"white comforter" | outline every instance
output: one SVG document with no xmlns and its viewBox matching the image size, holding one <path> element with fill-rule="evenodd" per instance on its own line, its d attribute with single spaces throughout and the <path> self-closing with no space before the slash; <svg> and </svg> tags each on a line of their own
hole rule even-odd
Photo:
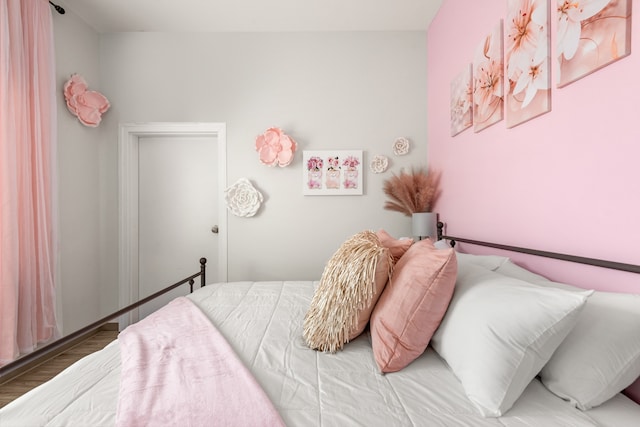
<svg viewBox="0 0 640 427">
<path fill-rule="evenodd" d="M 640 407 L 622 395 L 591 411 L 583 412 L 572 407 L 546 390 L 540 382 L 534 380 L 507 414 L 499 418 L 482 418 L 465 396 L 458 381 L 438 355 L 431 349 L 402 371 L 385 375 L 379 373 L 372 355 L 369 336 L 365 333 L 336 354 L 320 353 L 306 348 L 301 335 L 302 321 L 313 294 L 315 282 L 233 282 L 206 286 L 189 296 L 210 318 L 258 380 L 288 426 L 473 426 L 546 427 L 589 426 L 636 427 L 640 418 Z M 0 411 L 0 426 L 114 426 L 119 379 L 119 351 L 117 340 L 103 350 L 80 361 L 49 382 L 11 403 Z"/>
</svg>

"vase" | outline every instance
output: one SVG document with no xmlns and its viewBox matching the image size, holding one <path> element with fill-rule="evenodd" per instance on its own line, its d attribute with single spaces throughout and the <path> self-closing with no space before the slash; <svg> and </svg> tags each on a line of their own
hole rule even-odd
<svg viewBox="0 0 640 427">
<path fill-rule="evenodd" d="M 437 239 L 437 214 L 432 212 L 421 212 L 412 214 L 412 235 L 419 240 L 429 237 L 435 242 Z"/>
<path fill-rule="evenodd" d="M 339 179 L 340 181 L 340 170 L 328 170 L 326 173 L 326 188 L 329 189 L 339 189 L 340 184 Z"/>
<path fill-rule="evenodd" d="M 347 189 L 354 189 L 358 188 L 358 170 L 346 170 L 345 173 L 344 188 Z"/>
<path fill-rule="evenodd" d="M 322 171 L 320 170 L 312 170 L 308 172 L 308 188 L 311 189 L 321 189 L 322 185 Z"/>
</svg>

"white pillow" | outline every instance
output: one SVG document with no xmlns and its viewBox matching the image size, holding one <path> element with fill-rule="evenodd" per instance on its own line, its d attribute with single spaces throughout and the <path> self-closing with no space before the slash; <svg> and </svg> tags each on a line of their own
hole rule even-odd
<svg viewBox="0 0 640 427">
<path fill-rule="evenodd" d="M 473 264 L 459 266 L 454 295 L 442 323 L 431 340 L 432 346 L 448 364 L 461 383 L 468 397 L 484 416 L 500 417 L 509 409 L 548 360 L 572 328 L 590 292 L 574 292 L 542 287 L 502 275 Z"/>
<path fill-rule="evenodd" d="M 481 255 L 469 254 L 457 252 L 456 255 L 459 263 L 466 264 L 468 263 L 478 265 L 490 270 L 494 271 L 506 262 L 510 258 L 496 255 Z"/>
<path fill-rule="evenodd" d="M 435 248 L 438 249 L 450 249 L 452 248 L 447 240 L 441 239 L 442 240 L 438 240 L 433 243 Z"/>
<path fill-rule="evenodd" d="M 549 279 L 541 275 L 534 273 L 523 267 L 519 266 L 510 260 L 503 263 L 494 270 L 499 273 L 507 276 L 515 278 L 535 284 L 539 284 L 541 282 L 549 282 Z M 568 290 L 583 290 L 568 285 L 564 285 L 564 288 Z"/>
<path fill-rule="evenodd" d="M 567 400 L 580 409 L 585 410 L 595 407 L 608 400 L 634 382 L 640 375 L 640 295 L 596 291 L 589 299 L 579 317 L 577 324 L 541 371 L 541 379 L 545 386 L 555 394 Z M 534 274 L 510 262 L 496 270 L 501 274 L 521 277 Z M 565 284 L 553 282 L 538 276 L 534 283 L 539 285 L 580 291 L 582 289 Z"/>
<path fill-rule="evenodd" d="M 495 255 L 479 255 L 456 252 L 457 261 L 463 263 L 463 264 L 470 263 L 482 266 L 490 270 L 494 271 L 510 259 L 507 257 Z M 442 239 L 434 242 L 434 247 L 438 249 L 450 249 L 451 247 L 449 241 Z"/>
</svg>

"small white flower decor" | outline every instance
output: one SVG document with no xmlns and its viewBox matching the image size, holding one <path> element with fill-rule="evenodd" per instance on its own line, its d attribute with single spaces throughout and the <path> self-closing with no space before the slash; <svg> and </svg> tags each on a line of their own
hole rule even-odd
<svg viewBox="0 0 640 427">
<path fill-rule="evenodd" d="M 254 188 L 250 181 L 246 178 L 240 178 L 237 182 L 225 190 L 225 199 L 228 209 L 235 215 L 241 217 L 250 217 L 255 215 L 259 209 L 263 200 L 263 196 L 258 190 Z"/>
<path fill-rule="evenodd" d="M 286 167 L 292 162 L 298 144 L 289 136 L 284 133 L 280 128 L 273 127 L 268 129 L 262 134 L 257 137 L 255 143 L 256 149 L 259 153 L 260 162 L 264 165 Z"/>
<path fill-rule="evenodd" d="M 404 137 L 399 137 L 394 141 L 393 146 L 393 150 L 394 154 L 398 156 L 402 155 L 406 155 L 409 151 L 410 144 L 408 139 Z"/>
<path fill-rule="evenodd" d="M 370 168 L 373 172 L 377 174 L 382 173 L 386 171 L 388 167 L 388 159 L 386 156 L 382 155 L 378 155 L 374 156 L 370 163 Z"/>
</svg>

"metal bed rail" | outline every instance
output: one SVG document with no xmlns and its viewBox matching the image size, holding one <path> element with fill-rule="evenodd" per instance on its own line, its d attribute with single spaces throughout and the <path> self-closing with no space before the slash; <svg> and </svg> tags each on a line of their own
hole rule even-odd
<svg viewBox="0 0 640 427">
<path fill-rule="evenodd" d="M 74 341 L 93 332 L 108 322 L 119 317 L 168 292 L 182 285 L 188 283 L 190 287 L 190 293 L 193 293 L 193 287 L 196 278 L 200 277 L 200 287 L 206 286 L 206 258 L 200 258 L 200 271 L 155 293 L 127 306 L 92 323 L 53 342 L 24 355 L 0 368 L 0 384 L 7 381 L 23 372 L 31 365 L 46 357 L 55 353 L 64 348 Z"/>
</svg>

